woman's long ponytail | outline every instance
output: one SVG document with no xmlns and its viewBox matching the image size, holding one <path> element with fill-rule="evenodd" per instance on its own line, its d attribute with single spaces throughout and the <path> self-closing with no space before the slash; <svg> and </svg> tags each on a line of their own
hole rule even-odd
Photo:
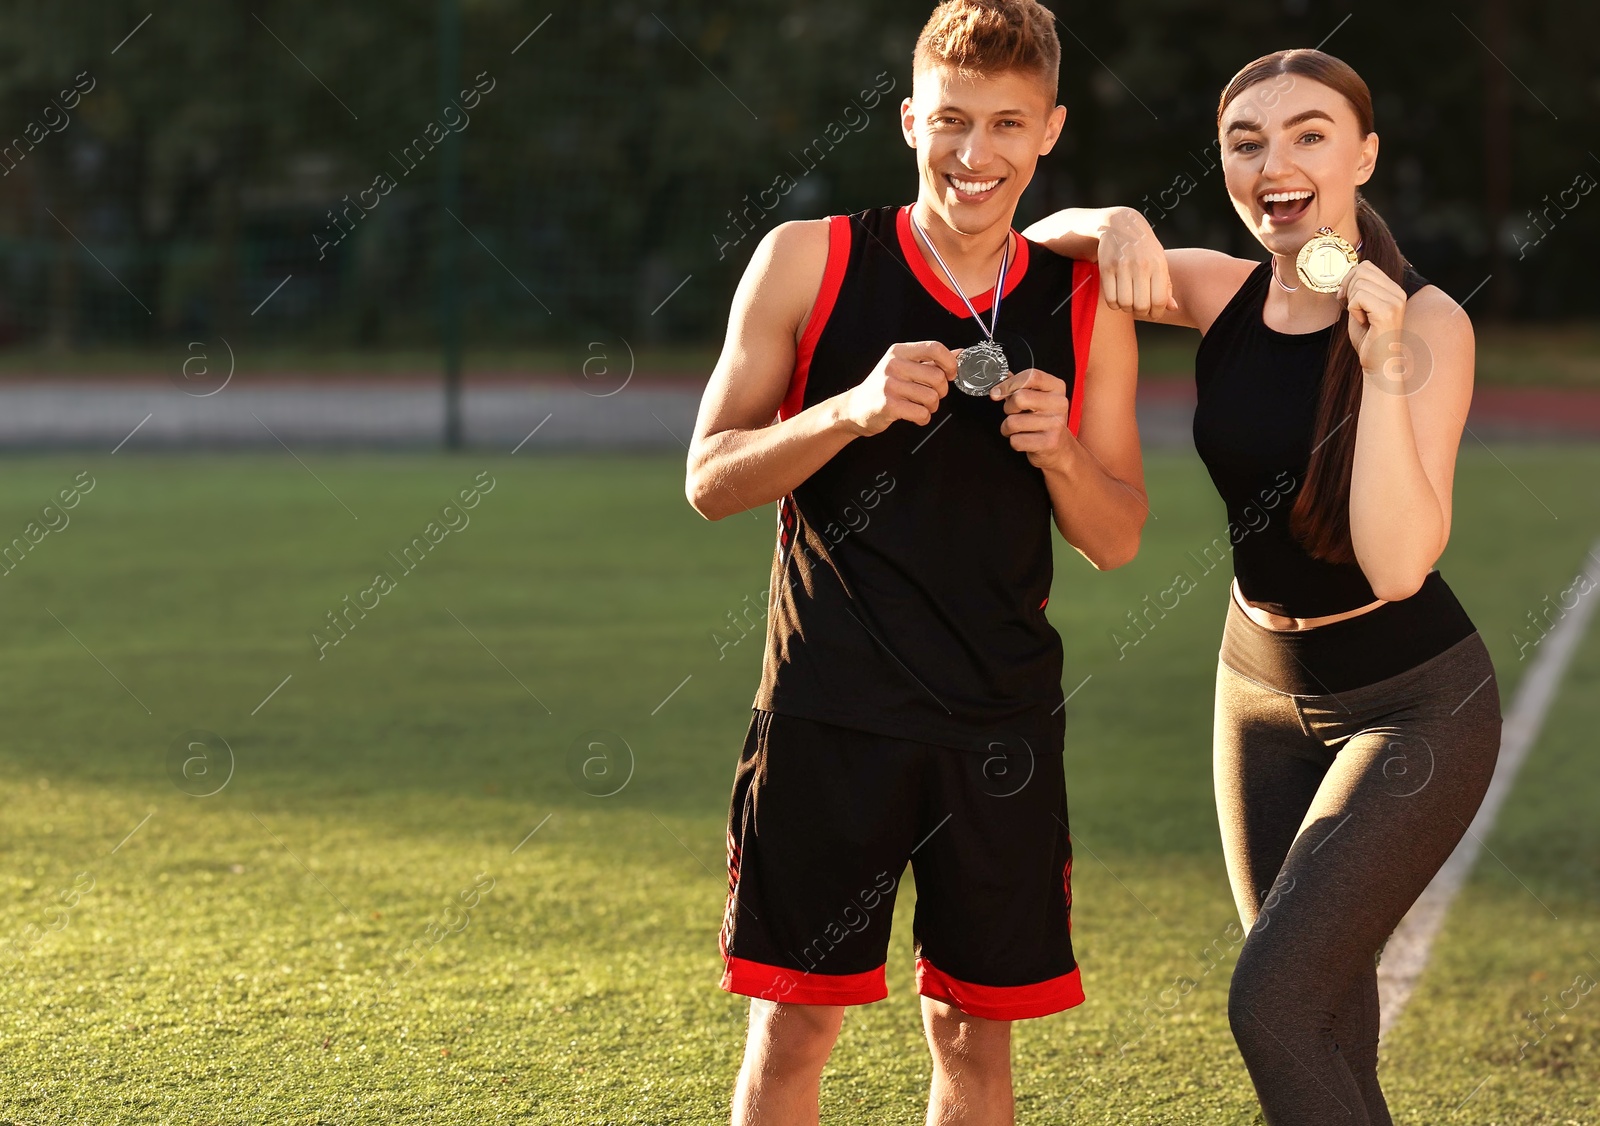
<svg viewBox="0 0 1600 1126">
<path fill-rule="evenodd" d="M 1313 434 L 1313 447 L 1305 478 L 1290 514 L 1290 530 L 1313 557 L 1336 563 L 1356 563 L 1350 532 L 1350 495 L 1356 432 L 1364 382 L 1360 359 L 1348 335 L 1348 310 L 1342 310 L 1330 340 Z M 1358 191 L 1355 199 L 1362 258 L 1375 264 L 1396 283 L 1401 283 L 1408 264 L 1383 218 Z"/>
</svg>

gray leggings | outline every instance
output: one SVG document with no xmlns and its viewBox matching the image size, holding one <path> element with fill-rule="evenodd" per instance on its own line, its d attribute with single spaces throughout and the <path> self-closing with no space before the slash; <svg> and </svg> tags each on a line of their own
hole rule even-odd
<svg viewBox="0 0 1600 1126">
<path fill-rule="evenodd" d="M 1229 991 L 1229 1022 L 1270 1126 L 1391 1126 L 1376 1074 L 1379 1021 L 1376 963 L 1381 946 L 1465 833 L 1492 777 L 1500 740 L 1500 708 L 1492 665 L 1480 637 L 1474 633 L 1408 671 L 1338 694 L 1295 695 L 1266 686 L 1220 663 L 1216 691 L 1214 762 L 1216 797 L 1228 871 L 1236 904 L 1247 931 Z M 1227 629 L 1259 631 L 1250 644 L 1274 644 L 1234 606 Z"/>
</svg>

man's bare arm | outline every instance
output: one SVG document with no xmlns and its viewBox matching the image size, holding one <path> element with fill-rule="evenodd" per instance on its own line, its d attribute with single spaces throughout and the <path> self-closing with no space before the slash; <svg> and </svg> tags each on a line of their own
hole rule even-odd
<svg viewBox="0 0 1600 1126">
<path fill-rule="evenodd" d="M 829 245 L 827 221 L 783 223 L 761 241 L 736 292 L 724 348 L 706 390 L 688 456 L 685 492 L 693 508 L 711 520 L 769 503 L 791 492 L 854 438 L 875 434 L 899 419 L 927 426 L 947 391 L 955 366 L 951 350 L 936 342 L 896 343 L 860 384 L 781 421 L 773 422 L 794 371 L 800 333 L 821 286 Z"/>
<path fill-rule="evenodd" d="M 1084 402 L 1078 435 L 1071 448 L 1075 455 L 1045 474 L 1058 527 L 1063 537 L 1098 569 L 1111 569 L 1131 561 L 1137 554 L 1148 509 L 1135 409 L 1138 351 L 1131 314 L 1110 309 L 1102 304 L 1097 313 L 1084 382 Z"/>
<path fill-rule="evenodd" d="M 1136 555 L 1147 509 L 1134 407 L 1138 350 L 1130 314 L 1099 306 L 1084 379 L 1084 402 L 1078 437 L 1068 427 L 1070 407 L 1065 380 L 1035 368 L 1010 376 L 990 392 L 992 397 L 1005 399 L 1006 417 L 1001 429 L 1013 448 L 1025 453 L 1031 463 L 1043 471 L 1057 527 L 1065 539 L 1099 570 L 1122 566 Z"/>
</svg>

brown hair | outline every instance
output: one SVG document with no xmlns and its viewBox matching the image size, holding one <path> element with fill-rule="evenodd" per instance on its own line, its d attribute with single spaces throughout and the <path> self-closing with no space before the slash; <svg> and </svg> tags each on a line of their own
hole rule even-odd
<svg viewBox="0 0 1600 1126">
<path fill-rule="evenodd" d="M 1349 501 L 1358 414 L 1364 385 L 1359 357 L 1348 336 L 1348 310 L 1343 310 L 1336 324 L 1329 345 L 1313 435 L 1313 447 L 1305 479 L 1290 515 L 1290 529 L 1312 557 L 1335 563 L 1356 563 L 1350 535 Z M 1225 108 L 1246 90 L 1275 76 L 1302 76 L 1326 86 L 1342 95 L 1353 109 L 1363 138 L 1374 131 L 1373 105 L 1369 89 L 1357 72 L 1342 60 L 1317 50 L 1293 49 L 1262 56 L 1239 71 L 1223 91 L 1217 108 L 1219 129 Z M 1373 263 L 1398 284 L 1409 265 L 1384 221 L 1358 189 L 1355 198 L 1362 259 Z"/>
<path fill-rule="evenodd" d="M 914 72 L 938 64 L 951 65 L 963 74 L 992 75 L 1018 70 L 1036 76 L 1050 88 L 1052 103 L 1058 91 L 1061 48 L 1051 12 L 1035 0 L 947 0 L 935 9 L 918 37 L 913 56 Z"/>
</svg>

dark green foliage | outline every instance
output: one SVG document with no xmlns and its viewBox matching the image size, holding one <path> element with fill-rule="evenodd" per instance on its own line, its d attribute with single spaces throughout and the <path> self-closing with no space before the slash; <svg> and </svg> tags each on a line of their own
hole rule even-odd
<svg viewBox="0 0 1600 1126">
<path fill-rule="evenodd" d="M 395 156 L 446 110 L 437 101 L 439 0 L 354 4 L 184 0 L 153 12 L 110 0 L 11 4 L 0 10 L 0 143 L 15 140 L 79 72 L 97 80 L 62 132 L 49 132 L 0 184 L 0 340 L 143 342 L 222 331 L 275 343 L 413 346 L 435 340 L 434 247 L 453 221 L 440 208 L 434 159 L 407 175 Z M 737 275 L 759 236 L 779 221 L 910 199 L 915 189 L 911 156 L 898 135 L 897 101 L 910 91 L 909 52 L 928 0 L 859 0 L 579 4 L 546 11 L 500 0 L 462 0 L 464 81 L 485 73 L 495 82 L 462 134 L 462 223 L 463 281 L 469 345 L 573 342 L 602 330 L 648 341 L 715 339 Z M 1597 294 L 1587 252 L 1600 228 L 1599 207 L 1573 183 L 1600 172 L 1592 138 L 1600 113 L 1592 60 L 1600 9 L 1566 0 L 1400 4 L 1355 13 L 1329 0 L 1229 4 L 1155 0 L 1143 4 L 1061 5 L 1062 100 L 1069 108 L 1068 130 L 1023 200 L 1024 222 L 1060 205 L 1126 202 L 1147 210 L 1168 242 L 1250 250 L 1210 166 L 1216 93 L 1241 64 L 1271 49 L 1320 43 L 1358 67 L 1374 90 L 1384 153 L 1370 193 L 1422 270 L 1461 298 L 1493 273 L 1473 312 L 1541 318 L 1590 314 Z M 318 232 L 382 172 L 398 183 L 335 249 L 319 256 Z M 250 312 L 289 274 L 294 278 L 257 316 Z"/>
</svg>

